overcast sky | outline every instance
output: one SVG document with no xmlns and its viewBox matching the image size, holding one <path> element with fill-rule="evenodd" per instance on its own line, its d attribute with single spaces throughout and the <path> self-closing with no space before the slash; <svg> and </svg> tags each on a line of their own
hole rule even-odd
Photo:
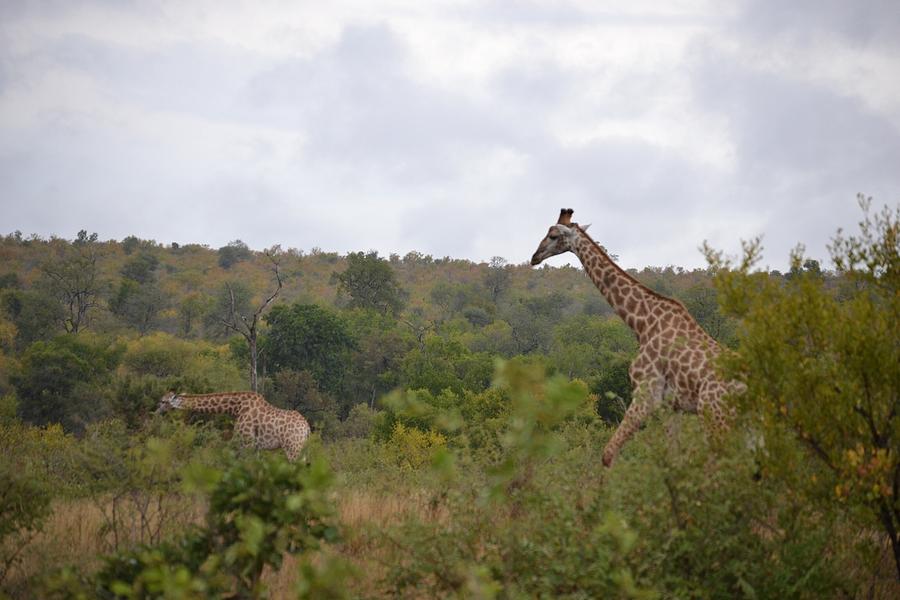
<svg viewBox="0 0 900 600">
<path fill-rule="evenodd" d="M 0 231 L 72 237 L 83 228 L 117 240 L 131 234 L 165 243 L 206 243 L 216 248 L 238 238 L 257 250 L 278 243 L 303 250 L 409 252 L 485 261 L 497 254 L 516 264 L 527 260 L 563 206 L 575 208 L 575 218 L 629 267 L 705 264 L 697 247 L 704 241 L 736 254 L 740 239 L 764 235 L 765 263 L 783 269 L 789 249 L 801 241 L 816 258 L 827 258 L 825 245 L 839 226 L 854 230 L 861 216 L 855 194 L 871 194 L 879 205 L 900 202 L 900 4 L 896 0 L 656 1 L 279 1 L 1 0 L 0 5 Z"/>
</svg>

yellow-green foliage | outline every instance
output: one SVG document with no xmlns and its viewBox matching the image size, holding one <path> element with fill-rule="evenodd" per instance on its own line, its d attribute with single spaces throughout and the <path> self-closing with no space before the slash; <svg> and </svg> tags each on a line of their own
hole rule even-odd
<svg viewBox="0 0 900 600">
<path fill-rule="evenodd" d="M 16 328 L 14 324 L 8 320 L 4 313 L 0 312 L 0 351 L 7 352 L 13 350 L 16 334 Z"/>
<path fill-rule="evenodd" d="M 815 262 L 804 259 L 801 248 L 792 254 L 792 270 L 786 280 L 750 270 L 759 257 L 759 242 L 747 244 L 741 264 L 734 269 L 715 252 L 707 252 L 720 272 L 716 280 L 726 309 L 742 319 L 739 346 L 728 362 L 729 370 L 749 386 L 740 403 L 749 421 L 766 435 L 766 445 L 762 457 L 767 470 L 796 485 L 804 486 L 811 497 L 826 503 L 836 501 L 865 509 L 872 525 L 880 526 L 893 544 L 897 571 L 900 576 L 900 424 L 898 398 L 900 371 L 900 208 L 870 215 L 868 201 L 860 199 L 865 215 L 858 236 L 843 237 L 840 231 L 831 247 L 833 261 L 844 285 L 834 290 L 828 287 Z M 794 481 L 798 466 L 810 460 L 820 468 L 802 481 Z M 792 453 L 791 444 L 799 444 L 807 454 Z"/>
<path fill-rule="evenodd" d="M 558 376 L 547 380 L 542 367 L 513 361 L 498 364 L 496 384 L 503 389 L 511 408 L 495 417 L 501 436 L 500 450 L 485 456 L 458 454 L 451 449 L 438 453 L 432 463 L 437 482 L 429 501 L 430 515 L 447 515 L 423 520 L 414 514 L 387 536 L 392 542 L 386 549 L 388 569 L 386 594 L 408 597 L 576 597 L 618 597 L 651 598 L 656 596 L 635 583 L 634 573 L 626 562 L 636 542 L 627 525 L 596 503 L 599 480 L 584 468 L 590 461 L 576 458 L 573 468 L 561 461 L 571 440 L 581 438 L 572 428 L 587 429 L 576 419 L 588 396 L 584 385 Z M 580 455 L 597 465 L 599 454 L 587 451 Z"/>
<path fill-rule="evenodd" d="M 607 472 L 603 493 L 604 503 L 616 509 L 637 536 L 631 562 L 642 575 L 639 581 L 657 588 L 665 598 L 825 598 L 841 582 L 849 589 L 860 582 L 851 582 L 842 563 L 846 560 L 839 537 L 850 529 L 847 515 L 810 505 L 809 498 L 769 476 L 753 478 L 758 466 L 747 446 L 745 432 L 738 430 L 714 442 L 705 437 L 701 420 L 688 414 L 660 411 L 629 445 L 619 461 Z"/>
<path fill-rule="evenodd" d="M 387 447 L 392 460 L 403 469 L 417 469 L 429 463 L 437 450 L 445 448 L 447 440 L 444 435 L 433 430 L 423 431 L 414 427 L 408 427 L 397 421 L 394 426 Z"/>
<path fill-rule="evenodd" d="M 244 389 L 246 385 L 244 374 L 233 359 L 227 346 L 217 346 L 208 342 L 184 340 L 162 332 L 158 332 L 129 342 L 123 360 L 124 369 L 129 373 L 135 375 L 151 375 L 163 378 L 188 378 L 206 382 L 212 389 L 221 390 Z"/>
<path fill-rule="evenodd" d="M 3 461 L 21 471 L 27 471 L 42 480 L 51 482 L 53 488 L 59 492 L 71 490 L 78 486 L 80 478 L 73 466 L 78 440 L 72 435 L 65 432 L 60 424 L 52 424 L 45 427 L 35 427 L 16 421 L 0 425 L 0 446 L 3 450 Z"/>
<path fill-rule="evenodd" d="M 16 469 L 11 465 L 0 462 L 0 590 L 2 590 L 3 582 L 12 569 L 21 559 L 21 550 L 30 543 L 34 536 L 42 527 L 45 519 L 50 512 L 50 493 L 45 482 L 36 477 L 30 472 Z"/>
</svg>

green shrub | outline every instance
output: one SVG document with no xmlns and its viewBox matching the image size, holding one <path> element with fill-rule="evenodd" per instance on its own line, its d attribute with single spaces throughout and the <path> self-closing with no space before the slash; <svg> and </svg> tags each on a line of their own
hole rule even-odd
<svg viewBox="0 0 900 600">
<path fill-rule="evenodd" d="M 11 393 L 0 396 L 0 425 L 12 424 L 17 421 L 17 412 L 18 402 L 14 394 Z"/>
<path fill-rule="evenodd" d="M 74 436 L 65 432 L 60 424 L 55 424 L 44 427 L 35 427 L 17 421 L 4 425 L 0 425 L 0 448 L 4 449 L 3 461 L 8 468 L 17 472 L 26 472 L 53 489 L 58 496 L 65 496 L 78 493 L 82 480 L 75 466 L 75 458 L 78 442 Z"/>
<path fill-rule="evenodd" d="M 591 417 L 592 405 L 585 385 L 558 377 L 546 380 L 543 370 L 518 361 L 499 365 L 495 383 L 508 393 L 509 409 L 499 418 L 499 455 L 472 454 L 471 458 L 445 451 L 433 457 L 436 480 L 428 514 L 408 517 L 396 530 L 388 533 L 389 571 L 386 578 L 387 594 L 432 597 L 450 596 L 503 597 L 653 597 L 651 593 L 637 585 L 629 561 L 637 539 L 622 520 L 606 510 L 600 500 L 601 480 L 585 477 L 585 461 L 571 459 L 569 440 L 582 444 L 595 433 Z M 600 465 L 597 453 L 586 452 L 587 464 Z M 486 457 L 487 466 L 477 464 Z M 467 435 L 468 424 L 461 435 Z"/>
<path fill-rule="evenodd" d="M 39 341 L 34 343 L 23 353 L 19 367 L 10 378 L 17 392 L 19 416 L 25 421 L 38 425 L 60 423 L 69 431 L 80 431 L 90 422 L 106 416 L 108 412 L 108 394 L 105 387 L 111 379 L 121 355 L 121 348 L 102 339 L 86 335 L 64 335 L 47 342 Z"/>
<path fill-rule="evenodd" d="M 260 578 L 265 567 L 278 568 L 286 552 L 294 554 L 317 548 L 320 540 L 334 541 L 337 537 L 337 530 L 331 521 L 332 505 L 326 494 L 333 478 L 325 463 L 318 461 L 309 466 L 287 461 L 277 454 L 269 454 L 243 461 L 225 471 L 211 492 L 206 528 L 212 540 L 214 551 L 221 556 L 224 569 L 236 579 L 238 589 L 257 594 L 261 591 Z"/>
<path fill-rule="evenodd" d="M 362 403 L 354 406 L 350 411 L 346 419 L 337 424 L 332 433 L 331 439 L 350 438 L 368 438 L 372 433 L 379 413 L 371 408 L 367 405 Z"/>
<path fill-rule="evenodd" d="M 432 335 L 425 338 L 423 347 L 415 347 L 403 357 L 398 368 L 401 385 L 407 388 L 427 390 L 435 396 L 448 389 L 459 395 L 465 390 L 482 391 L 490 384 L 493 367 L 493 357 L 484 352 L 472 352 L 455 337 Z"/>
<path fill-rule="evenodd" d="M 48 486 L 31 472 L 15 469 L 10 463 L 0 462 L 0 587 L 10 571 L 18 561 L 22 550 L 41 529 L 44 521 L 50 512 L 51 495 Z"/>
<path fill-rule="evenodd" d="M 783 278 L 750 270 L 760 256 L 759 241 L 746 244 L 740 264 L 734 267 L 719 254 L 707 248 L 708 259 L 717 270 L 716 285 L 727 313 L 742 319 L 737 350 L 726 358 L 730 372 L 748 385 L 739 403 L 744 415 L 765 438 L 768 448 L 759 455 L 768 473 L 802 489 L 817 510 L 828 512 L 846 506 L 867 517 L 867 527 L 878 527 L 891 543 L 896 574 L 900 581 L 900 425 L 898 396 L 900 385 L 900 207 L 871 214 L 869 199 L 859 198 L 864 217 L 857 235 L 845 236 L 840 230 L 829 247 L 840 286 L 828 285 L 817 262 L 804 257 L 800 247 L 791 254 L 791 276 Z M 815 479 L 795 480 L 796 467 L 812 461 L 818 465 Z M 792 444 L 805 448 L 804 456 L 790 449 Z"/>
<path fill-rule="evenodd" d="M 158 332 L 129 342 L 123 357 L 123 363 L 128 374 L 139 377 L 150 376 L 169 382 L 185 383 L 190 382 L 201 387 L 217 390 L 243 389 L 246 385 L 242 372 L 227 346 L 217 346 L 207 342 L 184 340 L 165 333 Z"/>
<path fill-rule="evenodd" d="M 110 550 L 118 551 L 138 543 L 157 544 L 168 534 L 189 521 L 193 513 L 193 501 L 182 493 L 182 471 L 189 465 L 214 465 L 222 462 L 221 442 L 201 428 L 191 427 L 177 421 L 159 419 L 137 434 L 130 434 L 123 422 L 114 420 L 97 423 L 88 428 L 75 453 L 75 469 L 83 479 L 83 490 L 103 514 L 102 536 Z"/>
<path fill-rule="evenodd" d="M 638 537 L 630 562 L 639 582 L 657 587 L 666 597 L 816 598 L 829 596 L 834 590 L 854 588 L 841 564 L 846 558 L 837 554 L 832 540 L 841 535 L 840 521 L 847 516 L 814 509 L 803 495 L 767 477 L 754 477 L 759 468 L 741 430 L 712 446 L 706 439 L 701 421 L 694 416 L 666 413 L 638 434 L 611 470 L 603 492 L 604 503 L 617 509 Z M 809 474 L 798 473 L 798 479 Z"/>
<path fill-rule="evenodd" d="M 209 505 L 205 525 L 194 527 L 169 541 L 140 547 L 105 558 L 103 567 L 92 576 L 80 577 L 72 571 L 64 572 L 50 583 L 49 592 L 64 598 L 154 598 L 163 597 L 196 598 L 217 597 L 229 593 L 240 598 L 262 598 L 267 594 L 261 578 L 264 570 L 280 568 L 285 553 L 300 554 L 319 547 L 320 542 L 337 540 L 337 531 L 331 520 L 332 509 L 327 494 L 333 476 L 323 462 L 317 462 L 310 466 L 288 462 L 278 453 L 238 460 L 224 471 L 205 467 L 191 468 L 189 479 L 195 489 L 204 489 L 208 495 Z"/>
<path fill-rule="evenodd" d="M 415 390 L 401 391 L 397 390 L 382 398 L 381 403 L 383 408 L 374 423 L 373 435 L 376 440 L 386 442 L 390 439 L 397 424 L 401 424 L 406 428 L 415 428 L 425 432 L 437 426 L 436 422 L 441 413 L 434 395 L 427 390 Z"/>
</svg>

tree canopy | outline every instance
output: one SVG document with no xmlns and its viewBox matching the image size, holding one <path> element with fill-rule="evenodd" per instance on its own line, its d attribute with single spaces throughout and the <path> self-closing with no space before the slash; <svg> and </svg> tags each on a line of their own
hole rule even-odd
<svg viewBox="0 0 900 600">
<path fill-rule="evenodd" d="M 346 321 L 337 314 L 314 304 L 295 303 L 291 305 L 276 305 L 265 317 L 268 329 L 262 343 L 266 364 L 273 373 L 283 369 L 310 372 L 323 389 L 333 393 L 339 393 L 344 383 L 344 376 L 349 364 L 350 353 L 356 346 L 356 342 L 347 325 Z"/>
<path fill-rule="evenodd" d="M 102 397 L 103 384 L 107 382 L 121 357 L 121 348 L 107 343 L 101 339 L 82 336 L 61 336 L 49 341 L 39 341 L 29 346 L 22 356 L 19 368 L 11 375 L 11 381 L 16 390 L 19 400 L 19 414 L 24 421 L 39 425 L 60 422 L 69 429 L 79 429 L 105 411 L 106 407 Z"/>
<path fill-rule="evenodd" d="M 406 294 L 401 287 L 391 266 L 387 261 L 379 257 L 377 252 L 372 251 L 367 253 L 359 252 L 347 254 L 347 266 L 344 271 L 333 275 L 334 279 L 338 284 L 338 291 L 349 296 L 348 307 L 353 308 L 369 308 L 380 312 L 394 314 L 399 313 L 405 304 Z"/>
</svg>

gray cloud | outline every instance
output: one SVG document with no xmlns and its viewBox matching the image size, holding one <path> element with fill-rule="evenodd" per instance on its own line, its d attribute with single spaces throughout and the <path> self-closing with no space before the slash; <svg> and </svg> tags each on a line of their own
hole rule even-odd
<svg viewBox="0 0 900 600">
<path fill-rule="evenodd" d="M 457 176 L 454 155 L 458 152 L 472 152 L 489 145 L 503 144 L 509 133 L 487 110 L 451 92 L 439 91 L 417 81 L 411 76 L 407 62 L 408 51 L 387 26 L 355 27 L 345 29 L 336 46 L 311 59 L 287 61 L 254 77 L 248 85 L 248 97 L 257 109 L 294 125 L 308 136 L 308 149 L 303 160 L 338 165 L 343 169 L 360 170 L 389 178 L 399 185 L 418 185 L 441 181 Z"/>
<path fill-rule="evenodd" d="M 864 44 L 874 42 L 896 44 L 900 41 L 900 10 L 894 0 L 860 0 L 849 2 L 842 0 L 797 0 L 790 2 L 775 0 L 746 0 L 741 7 L 738 18 L 740 28 L 744 33 L 765 38 L 776 36 L 787 37 L 798 43 L 808 43 L 815 35 L 838 36 L 858 44 Z"/>
<path fill-rule="evenodd" d="M 85 74 L 98 84 L 108 102 L 115 105 L 129 104 L 149 110 L 201 115 L 206 119 L 251 123 L 255 120 L 252 111 L 242 111 L 233 101 L 257 63 L 253 58 L 226 46 L 214 44 L 177 43 L 160 48 L 142 48 L 98 40 L 85 35 L 68 34 L 30 58 L 27 69 L 38 72 L 49 67 L 67 69 Z"/>
<path fill-rule="evenodd" d="M 792 244 L 803 241 L 818 258 L 826 258 L 825 244 L 839 227 L 853 225 L 859 218 L 855 195 L 860 192 L 874 195 L 883 203 L 897 202 L 900 180 L 895 165 L 900 164 L 900 130 L 887 116 L 874 112 L 848 90 L 845 95 L 821 84 L 750 66 L 742 58 L 742 53 L 728 54 L 705 45 L 698 45 L 692 75 L 694 97 L 702 109 L 725 120 L 735 146 L 738 167 L 726 190 L 735 201 L 755 206 L 767 217 L 764 231 L 773 243 L 769 257 L 775 262 L 782 262 Z M 745 45 L 743 52 L 754 53 L 754 46 Z M 835 11 L 830 16 L 836 20 L 843 12 Z"/>
<path fill-rule="evenodd" d="M 751 174 L 787 172 L 798 176 L 819 178 L 826 187 L 834 184 L 834 178 L 879 178 L 889 173 L 900 157 L 900 136 L 889 120 L 870 111 L 857 98 L 838 94 L 824 87 L 745 67 L 733 60 L 706 53 L 694 74 L 695 98 L 706 108 L 727 118 L 734 132 L 742 164 L 751 169 Z"/>
</svg>

